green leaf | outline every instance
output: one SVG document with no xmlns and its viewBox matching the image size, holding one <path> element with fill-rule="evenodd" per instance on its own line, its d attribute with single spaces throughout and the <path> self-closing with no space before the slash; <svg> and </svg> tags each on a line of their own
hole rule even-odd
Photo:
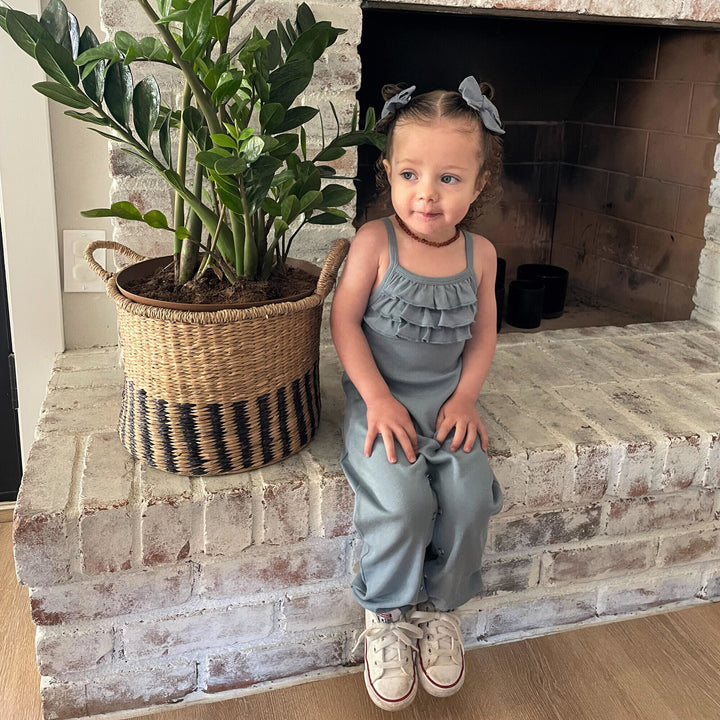
<svg viewBox="0 0 720 720">
<path fill-rule="evenodd" d="M 133 44 L 128 50 L 123 59 L 123 64 L 128 66 L 137 59 L 137 52 L 135 47 Z"/>
<path fill-rule="evenodd" d="M 211 23 L 213 12 L 213 0 L 195 0 L 189 7 L 182 29 L 185 48 L 181 58 L 191 63 L 203 52 L 210 35 Z"/>
<path fill-rule="evenodd" d="M 257 136 L 253 136 L 243 143 L 242 152 L 248 164 L 252 164 L 259 158 L 263 151 L 264 147 L 264 143 L 261 137 Z"/>
<path fill-rule="evenodd" d="M 198 152 L 195 157 L 196 161 L 208 169 L 214 169 L 215 163 L 221 159 L 229 157 L 230 155 L 227 150 L 220 148 L 216 148 L 212 150 Z"/>
<path fill-rule="evenodd" d="M 269 215 L 274 217 L 278 217 L 282 215 L 282 210 L 280 205 L 277 201 L 270 197 L 266 197 L 263 201 L 261 205 L 262 210 Z"/>
<path fill-rule="evenodd" d="M 132 101 L 134 126 L 140 138 L 149 149 L 150 147 L 152 134 L 159 116 L 161 99 L 159 86 L 154 76 L 150 75 L 141 80 L 134 89 Z"/>
<path fill-rule="evenodd" d="M 116 32 L 114 38 L 114 42 L 116 46 L 122 53 L 127 54 L 130 47 L 137 45 L 138 41 L 129 33 L 123 30 Z"/>
<path fill-rule="evenodd" d="M 210 136 L 214 144 L 214 145 L 231 149 L 237 149 L 237 143 L 235 139 L 228 135 L 224 134 L 214 134 Z"/>
<path fill-rule="evenodd" d="M 161 211 L 155 210 L 151 210 L 142 217 L 145 223 L 154 228 L 165 229 L 169 229 L 168 221 L 165 215 Z"/>
<path fill-rule="evenodd" d="M 245 160 L 236 156 L 230 156 L 230 157 L 218 159 L 213 168 L 218 174 L 225 175 L 234 175 L 241 174 L 247 166 Z"/>
<path fill-rule="evenodd" d="M 277 103 L 269 103 L 262 106 L 259 116 L 262 131 L 265 132 L 271 133 L 275 132 L 275 128 L 281 124 L 285 116 L 285 110 L 281 104 Z"/>
<path fill-rule="evenodd" d="M 207 126 L 203 126 L 196 134 L 196 141 L 198 148 L 202 151 L 209 150 L 213 148 L 213 144 L 211 139 L 209 130 Z"/>
<path fill-rule="evenodd" d="M 243 82 L 243 72 L 236 70 L 232 70 L 222 74 L 219 79 L 216 87 L 213 91 L 212 96 L 213 101 L 218 105 L 222 105 L 233 97 L 240 88 Z"/>
<path fill-rule="evenodd" d="M 221 187 L 217 188 L 218 195 L 223 204 L 231 211 L 239 215 L 243 215 L 244 212 L 242 202 L 239 194 Z"/>
<path fill-rule="evenodd" d="M 290 108 L 287 112 L 283 121 L 275 128 L 273 132 L 278 133 L 287 131 L 303 125 L 316 116 L 319 111 L 315 108 L 307 106 L 299 106 Z"/>
<path fill-rule="evenodd" d="M 65 5 L 61 0 L 50 0 L 40 16 L 40 23 L 50 34 L 56 42 L 67 50 L 70 55 L 72 55 L 72 46 L 70 37 L 69 20 L 69 14 Z"/>
<path fill-rule="evenodd" d="M 314 161 L 317 162 L 321 161 L 325 162 L 337 160 L 345 154 L 344 148 L 335 146 L 329 146 L 321 151 L 315 156 Z"/>
<path fill-rule="evenodd" d="M 277 67 L 281 61 L 282 58 L 281 53 L 282 48 L 279 36 L 277 30 L 273 29 L 268 34 L 266 38 L 269 44 L 267 51 L 267 67 L 270 72 Z"/>
<path fill-rule="evenodd" d="M 322 178 L 326 178 L 333 177 L 337 175 L 337 171 L 333 167 L 326 165 L 318 165 L 317 167 L 320 174 Z"/>
<path fill-rule="evenodd" d="M 287 56 L 287 62 L 299 57 L 309 59 L 312 63 L 316 62 L 327 48 L 334 43 L 339 33 L 338 29 L 332 27 L 330 22 L 324 21 L 318 23 L 303 33 L 294 43 L 292 48 Z"/>
<path fill-rule="evenodd" d="M 78 21 L 75 15 L 69 12 L 68 13 L 68 25 L 70 44 L 70 50 L 71 56 L 74 60 L 78 56 L 79 48 L 79 38 L 80 34 Z"/>
<path fill-rule="evenodd" d="M 263 154 L 248 170 L 245 184 L 247 191 L 247 200 L 250 207 L 250 212 L 253 212 L 259 208 L 267 195 L 272 184 L 275 173 L 283 163 L 280 160 Z"/>
<path fill-rule="evenodd" d="M 273 224 L 273 230 L 275 235 L 279 236 L 285 233 L 290 228 L 287 222 L 281 218 L 276 218 Z"/>
<path fill-rule="evenodd" d="M 25 52 L 34 57 L 34 53 L 36 44 L 41 38 L 45 38 L 52 42 L 54 41 L 49 32 L 32 16 L 20 11 L 8 9 L 6 17 L 7 32 L 16 44 Z"/>
<path fill-rule="evenodd" d="M 132 73 L 129 67 L 123 64 L 117 63 L 110 66 L 107 72 L 104 93 L 105 102 L 111 114 L 120 124 L 129 129 L 130 109 L 132 105 L 133 89 Z"/>
<path fill-rule="evenodd" d="M 104 118 L 95 116 L 91 113 L 81 113 L 69 110 L 64 112 L 65 115 L 84 122 L 101 126 L 109 127 L 111 125 L 110 121 Z"/>
<path fill-rule="evenodd" d="M 276 147 L 272 148 L 269 148 L 266 142 L 266 148 L 272 156 L 283 159 L 295 151 L 298 147 L 299 139 L 296 134 L 277 135 L 274 139 L 276 142 Z"/>
<path fill-rule="evenodd" d="M 104 42 L 96 45 L 90 45 L 88 49 L 82 52 L 75 61 L 76 65 L 82 66 L 94 60 L 106 60 L 112 62 L 117 62 L 122 60 L 122 56 L 114 45 L 110 42 Z M 93 34 L 96 43 L 98 41 Z"/>
<path fill-rule="evenodd" d="M 301 210 L 300 201 L 294 194 L 285 198 L 284 199 L 281 204 L 282 213 L 282 217 L 287 223 L 291 223 L 299 214 Z"/>
<path fill-rule="evenodd" d="M 230 28 L 230 21 L 223 15 L 213 15 L 210 25 L 210 32 L 213 37 L 221 41 L 229 34 Z"/>
<path fill-rule="evenodd" d="M 41 39 L 36 45 L 35 52 L 37 61 L 46 74 L 56 81 L 74 88 L 78 86 L 79 80 L 78 70 L 73 61 L 71 53 L 63 46 L 45 39 Z"/>
<path fill-rule="evenodd" d="M 290 21 L 291 20 L 286 20 L 285 25 L 286 30 L 288 35 L 290 39 L 293 43 L 297 40 L 298 36 L 297 32 Z"/>
<path fill-rule="evenodd" d="M 85 217 L 117 217 L 122 219 L 143 221 L 143 215 L 134 204 L 128 201 L 114 203 L 108 208 L 100 208 L 80 212 Z"/>
<path fill-rule="evenodd" d="M 279 20 L 277 20 L 276 27 L 277 33 L 280 40 L 281 44 L 287 54 L 289 52 L 292 46 L 292 42 L 285 28 Z"/>
<path fill-rule="evenodd" d="M 175 237 L 179 240 L 183 240 L 191 237 L 190 233 L 185 226 L 181 226 L 175 229 Z"/>
<path fill-rule="evenodd" d="M 338 184 L 330 184 L 323 188 L 322 193 L 323 205 L 326 207 L 336 207 L 344 205 L 350 202 L 355 196 L 355 191 L 351 189 Z"/>
<path fill-rule="evenodd" d="M 290 106 L 309 84 L 313 73 L 313 63 L 305 58 L 296 58 L 275 69 L 269 76 L 270 90 L 269 101 L 279 103 L 287 110 Z"/>
<path fill-rule="evenodd" d="M 170 130 L 171 118 L 172 114 L 168 111 L 159 131 L 159 143 L 162 154 L 168 166 L 172 167 L 172 152 Z"/>
<path fill-rule="evenodd" d="M 300 127 L 300 142 L 303 159 L 307 159 L 307 135 L 304 127 Z"/>
<path fill-rule="evenodd" d="M 88 73 L 83 72 L 82 84 L 85 92 L 94 102 L 101 103 L 103 99 L 105 79 L 104 71 L 105 65 L 105 61 L 98 60 L 89 61 L 88 66 L 92 65 L 92 69 Z M 81 36 L 79 42 L 79 51 L 81 55 L 90 49 L 98 47 L 98 41 L 93 31 L 87 26 Z"/>
<path fill-rule="evenodd" d="M 376 121 L 375 109 L 372 106 L 367 109 L 365 120 L 365 130 L 371 130 L 375 127 Z"/>
<path fill-rule="evenodd" d="M 196 135 L 205 122 L 202 113 L 197 108 L 190 106 L 183 111 L 182 120 L 191 134 Z"/>
<path fill-rule="evenodd" d="M 343 217 L 326 212 L 315 215 L 308 219 L 309 224 L 328 225 L 336 225 L 345 223 L 348 219 L 347 216 Z"/>
<path fill-rule="evenodd" d="M 297 13 L 296 22 L 301 32 L 304 32 L 311 28 L 316 22 L 315 18 L 309 6 L 304 1 L 298 8 Z"/>
<path fill-rule="evenodd" d="M 102 131 L 95 128 L 89 128 L 94 132 L 103 137 L 111 141 L 115 142 L 122 141 L 120 137 Z"/>
<path fill-rule="evenodd" d="M 75 89 L 59 83 L 51 82 L 41 82 L 33 84 L 33 88 L 45 96 L 64 105 L 78 109 L 85 109 L 92 106 L 91 101 L 80 92 Z"/>
<path fill-rule="evenodd" d="M 144 37 L 138 42 L 136 47 L 138 56 L 152 60 L 163 60 L 172 61 L 172 54 L 168 48 L 159 40 L 153 37 Z"/>
<path fill-rule="evenodd" d="M 300 211 L 303 212 L 309 209 L 313 209 L 318 206 L 324 199 L 322 191 L 313 190 L 304 194 L 300 200 Z"/>
</svg>

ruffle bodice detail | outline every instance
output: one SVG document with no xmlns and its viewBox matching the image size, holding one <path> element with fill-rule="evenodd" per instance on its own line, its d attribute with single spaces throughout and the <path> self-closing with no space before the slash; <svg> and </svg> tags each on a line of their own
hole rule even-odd
<svg viewBox="0 0 720 720">
<path fill-rule="evenodd" d="M 471 337 L 470 328 L 474 321 L 477 308 L 477 283 L 472 264 L 472 240 L 469 234 L 465 234 L 468 263 L 462 273 L 449 277 L 423 277 L 410 272 L 398 264 L 394 230 L 390 221 L 386 220 L 390 245 L 390 265 L 380 285 L 370 298 L 364 317 L 365 324 L 376 332 L 386 336 L 392 336 L 412 341 L 439 344 L 463 342 Z"/>
</svg>

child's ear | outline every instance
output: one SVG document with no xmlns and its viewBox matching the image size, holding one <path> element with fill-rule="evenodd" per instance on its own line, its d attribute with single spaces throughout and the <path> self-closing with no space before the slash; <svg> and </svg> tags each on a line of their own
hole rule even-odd
<svg viewBox="0 0 720 720">
<path fill-rule="evenodd" d="M 391 167 L 389 162 L 385 157 L 382 161 L 383 166 L 385 170 L 388 180 L 389 182 L 390 178 L 390 173 Z"/>
</svg>

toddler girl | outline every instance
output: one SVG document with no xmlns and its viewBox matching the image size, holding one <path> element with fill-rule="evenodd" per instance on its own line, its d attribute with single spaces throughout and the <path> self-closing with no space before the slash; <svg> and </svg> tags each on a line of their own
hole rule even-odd
<svg viewBox="0 0 720 720">
<path fill-rule="evenodd" d="M 502 509 L 502 493 L 486 460 L 487 434 L 475 408 L 476 400 L 489 369 L 496 344 L 495 251 L 488 239 L 457 228 L 482 196 L 499 183 L 503 132 L 495 106 L 471 76 L 462 82 L 458 92 L 437 91 L 412 97 L 413 88 L 384 87 L 386 102 L 377 128 L 387 133 L 387 147 L 381 159 L 395 215 L 363 225 L 354 239 L 332 306 L 330 329 L 345 372 L 342 383 L 346 394 L 342 466 L 355 493 L 355 525 L 363 541 L 360 571 L 353 583 L 353 592 L 365 611 L 365 682 L 372 701 L 385 710 L 400 710 L 413 701 L 419 682 L 428 693 L 441 697 L 455 693 L 465 680 L 462 637 L 458 618 L 450 612 L 477 594 L 482 586 L 480 568 L 489 517 Z"/>
</svg>

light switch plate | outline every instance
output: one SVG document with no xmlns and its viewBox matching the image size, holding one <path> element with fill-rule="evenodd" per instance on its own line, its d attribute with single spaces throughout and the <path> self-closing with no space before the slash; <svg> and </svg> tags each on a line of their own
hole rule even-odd
<svg viewBox="0 0 720 720">
<path fill-rule="evenodd" d="M 105 282 L 90 268 L 84 257 L 85 249 L 90 242 L 97 241 L 104 241 L 106 236 L 105 231 L 101 230 L 63 230 L 63 257 L 64 277 L 63 288 L 65 292 L 105 292 Z M 107 251 L 103 249 L 95 252 L 94 257 L 101 266 L 107 269 Z"/>
</svg>

